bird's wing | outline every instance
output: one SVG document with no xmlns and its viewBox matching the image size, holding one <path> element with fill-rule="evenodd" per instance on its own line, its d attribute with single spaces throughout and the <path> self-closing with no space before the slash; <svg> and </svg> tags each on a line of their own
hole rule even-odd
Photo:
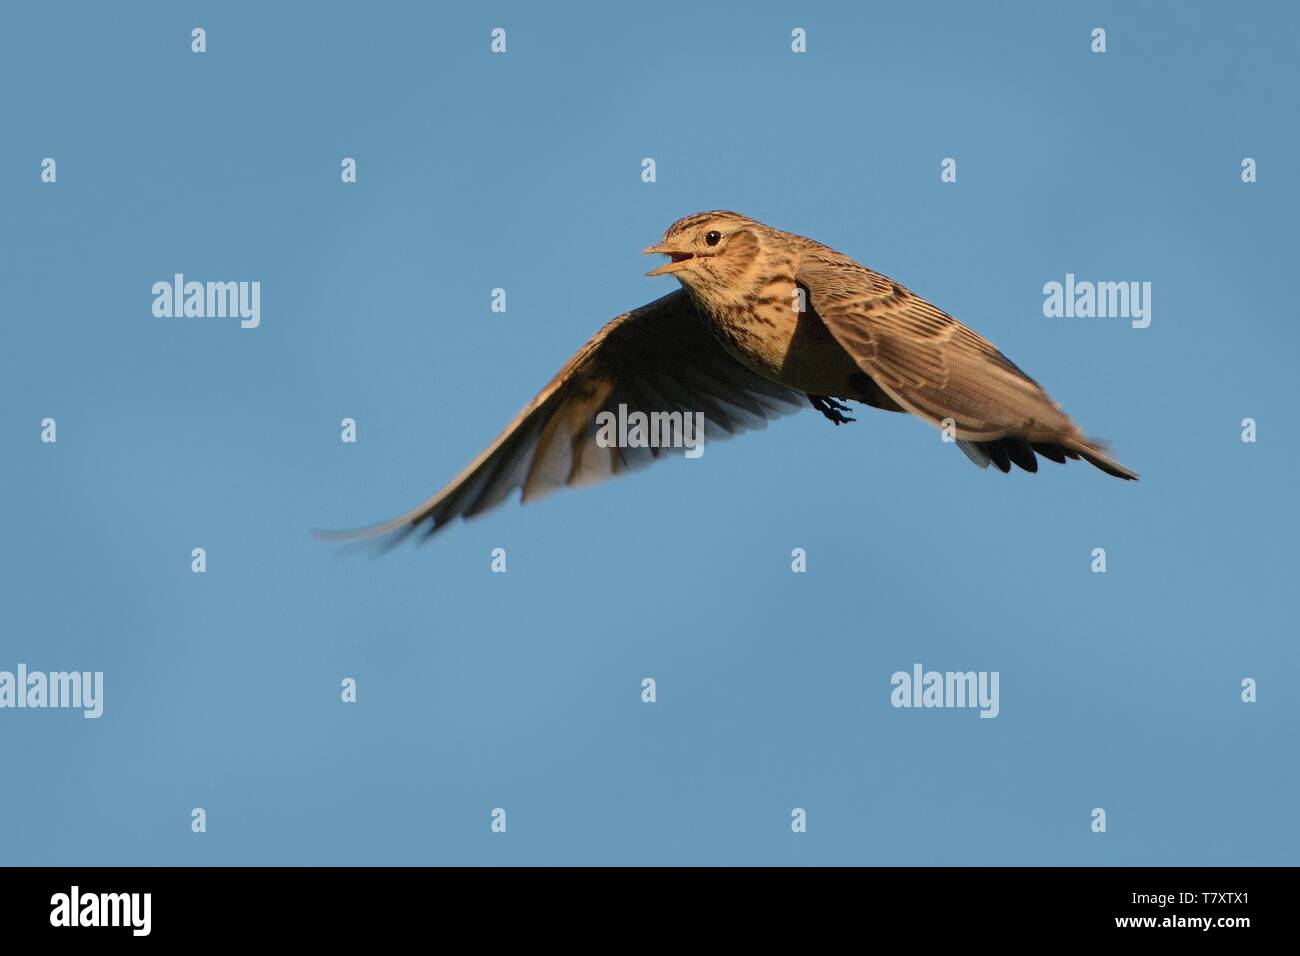
<svg viewBox="0 0 1300 956">
<path fill-rule="evenodd" d="M 490 446 L 441 491 L 411 511 L 377 526 L 351 531 L 318 533 L 326 539 L 367 538 L 390 534 L 399 539 L 427 522 L 429 534 L 456 518 L 476 515 L 501 503 L 514 489 L 522 489 L 521 499 L 527 502 L 559 487 L 592 484 L 660 457 L 665 449 L 602 447 L 597 440 L 599 413 L 607 411 L 617 416 L 620 403 L 631 412 L 703 413 L 707 438 L 714 441 L 745 430 L 763 427 L 768 420 L 805 406 L 803 395 L 762 378 L 729 356 L 709 331 L 686 293 L 681 290 L 608 321 L 568 362 L 543 390 L 517 414 Z"/>
<path fill-rule="evenodd" d="M 913 414 L 938 425 L 951 418 L 959 438 L 975 440 L 997 439 L 1008 435 L 1056 440 L 1078 434 L 1078 428 L 1040 386 L 984 338 L 908 290 L 851 260 L 806 254 L 795 276 L 809 303 L 838 342 L 888 395 Z"/>
</svg>

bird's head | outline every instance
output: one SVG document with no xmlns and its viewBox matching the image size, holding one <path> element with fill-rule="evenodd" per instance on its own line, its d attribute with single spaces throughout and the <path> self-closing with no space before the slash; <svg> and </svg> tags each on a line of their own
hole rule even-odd
<svg viewBox="0 0 1300 956">
<path fill-rule="evenodd" d="M 706 294 L 732 285 L 742 278 L 760 255 L 767 228 L 756 221 L 735 213 L 726 211 L 711 211 L 685 217 L 672 224 L 666 232 L 662 241 L 643 250 L 643 254 L 666 254 L 670 261 L 647 273 L 648 276 L 672 275 L 693 292 Z"/>
</svg>

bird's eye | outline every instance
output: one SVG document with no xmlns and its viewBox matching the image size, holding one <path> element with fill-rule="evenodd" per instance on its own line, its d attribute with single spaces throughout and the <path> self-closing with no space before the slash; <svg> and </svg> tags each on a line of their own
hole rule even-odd
<svg viewBox="0 0 1300 956">
<path fill-rule="evenodd" d="M 705 237 L 706 244 L 710 246 L 714 246 L 718 244 L 721 238 L 720 232 L 716 231 L 709 231 Z"/>
</svg>

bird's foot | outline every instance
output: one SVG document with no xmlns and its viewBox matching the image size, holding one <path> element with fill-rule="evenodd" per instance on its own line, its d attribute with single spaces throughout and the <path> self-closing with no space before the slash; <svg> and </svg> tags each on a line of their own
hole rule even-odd
<svg viewBox="0 0 1300 956">
<path fill-rule="evenodd" d="M 814 408 L 820 412 L 831 421 L 838 425 L 857 420 L 841 413 L 851 410 L 849 406 L 827 396 L 807 395 Z"/>
</svg>

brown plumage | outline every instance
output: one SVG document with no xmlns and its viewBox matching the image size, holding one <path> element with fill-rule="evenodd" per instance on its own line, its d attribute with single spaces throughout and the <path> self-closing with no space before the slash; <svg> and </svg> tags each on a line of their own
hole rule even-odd
<svg viewBox="0 0 1300 956">
<path fill-rule="evenodd" d="M 675 275 L 685 288 L 611 320 L 583 347 L 477 459 L 439 493 L 410 512 L 370 529 L 323 534 L 331 539 L 392 534 L 399 538 L 425 524 L 431 533 L 454 518 L 473 516 L 499 503 L 516 488 L 526 502 L 560 486 L 593 483 L 655 459 L 664 449 L 603 447 L 597 441 L 597 416 L 622 406 L 645 412 L 703 412 L 709 440 L 765 425 L 769 419 L 811 404 L 834 422 L 844 423 L 845 399 L 888 410 L 909 412 L 947 431 L 976 465 L 1037 471 L 1037 454 L 1057 462 L 1082 458 L 1115 477 L 1134 480 L 1138 475 L 1106 456 L 1103 446 L 1088 439 L 1039 385 L 981 336 L 897 283 L 812 240 L 771 228 L 736 213 L 717 211 L 680 219 L 648 253 L 665 253 L 671 260 L 648 275 Z"/>
</svg>

